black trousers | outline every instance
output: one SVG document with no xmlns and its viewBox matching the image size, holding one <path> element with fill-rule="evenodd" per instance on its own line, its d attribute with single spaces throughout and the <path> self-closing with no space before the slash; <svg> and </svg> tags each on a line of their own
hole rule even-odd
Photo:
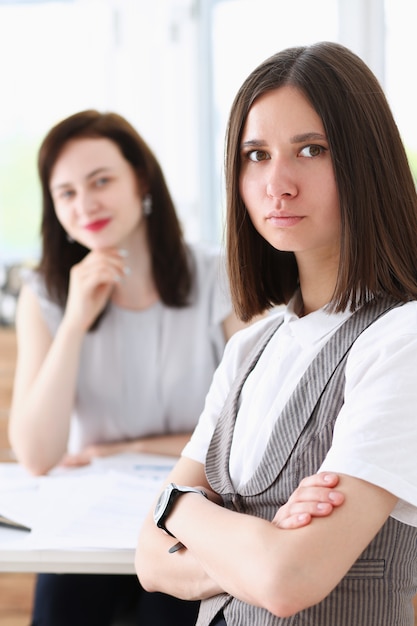
<svg viewBox="0 0 417 626">
<path fill-rule="evenodd" d="M 136 576 L 132 575 L 48 574 L 39 574 L 36 583 L 32 626 L 178 626 L 195 626 L 200 602 L 184 601 L 162 593 L 147 593 L 140 585 Z"/>
</svg>

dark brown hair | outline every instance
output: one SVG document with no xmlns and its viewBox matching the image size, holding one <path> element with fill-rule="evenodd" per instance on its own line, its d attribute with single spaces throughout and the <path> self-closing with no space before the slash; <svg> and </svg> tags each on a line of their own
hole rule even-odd
<svg viewBox="0 0 417 626">
<path fill-rule="evenodd" d="M 246 320 L 272 306 L 288 302 L 298 285 L 298 271 L 294 253 L 276 250 L 263 239 L 254 228 L 239 193 L 239 180 L 241 168 L 240 146 L 243 128 L 250 108 L 260 95 L 285 85 L 291 85 L 303 93 L 322 120 L 329 144 L 339 197 L 341 216 L 341 247 L 337 282 L 329 310 L 355 310 L 370 298 L 385 294 L 401 301 L 417 298 L 417 199 L 415 186 L 401 139 L 390 109 L 379 82 L 363 61 L 348 49 L 336 43 L 322 42 L 309 46 L 289 48 L 267 59 L 250 74 L 238 92 L 232 106 L 227 130 L 225 162 L 227 205 L 227 250 L 229 275 L 235 309 L 241 319 Z"/>
<path fill-rule="evenodd" d="M 186 247 L 177 214 L 161 168 L 151 149 L 129 122 L 119 115 L 111 112 L 101 113 L 95 110 L 87 110 L 75 114 L 65 119 L 53 127 L 44 138 L 38 153 L 38 169 L 42 190 L 43 208 L 41 225 L 42 249 L 39 270 L 43 276 L 50 296 L 63 306 L 66 301 L 69 284 L 69 273 L 72 266 L 83 259 L 89 251 L 77 242 L 69 242 L 65 232 L 56 216 L 53 202 L 49 187 L 52 170 L 65 145 L 71 140 L 81 138 L 107 138 L 115 143 L 136 174 L 138 182 L 152 195 L 152 212 L 147 218 L 147 235 L 149 241 L 154 279 L 161 299 L 167 306 L 182 307 L 187 305 L 192 283 L 192 274 Z"/>
</svg>

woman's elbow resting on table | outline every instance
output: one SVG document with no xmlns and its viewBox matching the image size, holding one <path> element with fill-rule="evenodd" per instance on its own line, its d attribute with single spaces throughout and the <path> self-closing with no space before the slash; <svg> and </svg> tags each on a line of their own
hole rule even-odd
<svg viewBox="0 0 417 626">
<path fill-rule="evenodd" d="M 152 454 L 178 457 L 191 435 L 191 433 L 176 433 L 170 434 L 158 435 L 118 441 L 92 444 L 83 449 L 77 456 L 81 459 L 91 460 L 96 457 L 103 457 L 126 452 L 144 454 Z"/>
<path fill-rule="evenodd" d="M 30 445 L 28 446 L 24 441 L 20 441 L 9 435 L 10 443 L 15 457 L 18 463 L 22 465 L 28 472 L 34 476 L 40 476 L 45 475 L 60 463 L 63 454 L 59 450 L 55 450 L 48 439 L 40 440 L 36 446 Z"/>
</svg>

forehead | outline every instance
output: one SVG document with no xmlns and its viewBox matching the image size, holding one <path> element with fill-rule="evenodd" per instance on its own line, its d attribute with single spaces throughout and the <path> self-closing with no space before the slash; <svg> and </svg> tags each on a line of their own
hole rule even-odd
<svg viewBox="0 0 417 626">
<path fill-rule="evenodd" d="M 57 184 L 70 181 L 87 175 L 98 168 L 118 168 L 129 165 L 116 143 L 109 139 L 105 138 L 75 138 L 66 143 L 59 154 L 51 171 L 50 184 Z"/>
<path fill-rule="evenodd" d="M 316 132 L 324 134 L 324 127 L 320 117 L 304 94 L 298 89 L 290 85 L 287 85 L 271 90 L 263 94 L 256 99 L 250 109 L 245 122 L 243 132 L 243 140 L 250 139 L 252 134 L 257 138 L 267 138 L 271 133 L 284 136 L 288 135 L 292 136 L 308 132 Z"/>
</svg>

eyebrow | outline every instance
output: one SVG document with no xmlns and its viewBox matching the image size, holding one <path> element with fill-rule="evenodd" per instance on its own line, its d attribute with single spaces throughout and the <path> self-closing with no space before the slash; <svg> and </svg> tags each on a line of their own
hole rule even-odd
<svg viewBox="0 0 417 626">
<path fill-rule="evenodd" d="M 290 138 L 290 143 L 294 144 L 303 143 L 311 141 L 327 141 L 327 137 L 321 133 L 313 131 L 295 135 Z M 259 147 L 264 146 L 268 143 L 264 140 L 260 140 L 255 139 L 251 140 L 247 140 L 241 144 L 241 149 L 248 147 Z"/>
<path fill-rule="evenodd" d="M 290 142 L 293 143 L 303 143 L 307 141 L 319 140 L 323 141 L 327 141 L 327 137 L 321 133 L 316 132 L 312 131 L 313 132 L 308 132 L 299 134 L 292 137 L 291 136 Z"/>
<path fill-rule="evenodd" d="M 102 166 L 102 167 L 97 168 L 88 174 L 85 178 L 87 181 L 93 178 L 98 174 L 110 171 L 111 169 L 112 168 L 106 166 Z M 52 187 L 51 186 L 51 191 L 57 190 L 71 186 L 71 183 L 65 182 L 64 183 L 60 183 Z"/>
</svg>

